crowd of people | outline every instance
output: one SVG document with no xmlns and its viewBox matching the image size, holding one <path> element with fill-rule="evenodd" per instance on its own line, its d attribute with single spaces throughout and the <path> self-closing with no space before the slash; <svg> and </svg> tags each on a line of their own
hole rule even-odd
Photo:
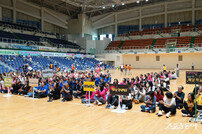
<svg viewBox="0 0 202 134">
<path fill-rule="evenodd" d="M 129 85 L 129 95 L 124 95 L 120 96 L 120 102 L 122 109 L 128 110 L 132 109 L 133 105 L 141 103 L 141 112 L 145 112 L 154 113 L 158 107 L 159 109 L 158 116 L 162 116 L 164 111 L 168 119 L 171 115 L 175 115 L 177 110 L 175 109 L 182 109 L 181 111 L 183 116 L 194 116 L 195 113 L 194 92 L 189 93 L 186 99 L 185 94 L 183 91 L 184 86 L 179 86 L 177 92 L 170 92 L 170 80 L 173 79 L 173 72 L 168 71 L 164 68 L 162 72 L 153 72 L 145 74 L 142 74 L 133 78 L 124 78 L 120 83 L 117 79 L 111 80 L 111 75 L 109 70 L 102 71 L 98 66 L 95 70 L 85 71 L 76 71 L 73 66 L 71 71 L 55 73 L 52 78 L 44 78 L 41 71 L 16 72 L 12 72 L 0 74 L 0 89 L 1 93 L 5 93 L 10 92 L 16 95 L 23 95 L 27 97 L 31 97 L 40 98 L 48 97 L 48 102 L 55 100 L 61 99 L 63 102 L 67 101 L 71 101 L 75 98 L 81 99 L 81 103 L 92 103 L 96 105 L 102 105 L 106 104 L 106 108 L 114 109 L 118 106 L 119 96 L 117 95 L 113 95 L 109 92 L 111 91 L 110 84 L 117 85 Z M 95 81 L 95 92 L 85 92 L 83 86 L 85 81 Z M 38 87 L 29 87 L 29 78 L 38 78 Z M 4 87 L 4 77 L 12 77 L 12 87 Z M 201 87 L 197 87 L 197 97 L 202 93 Z M 128 66 L 126 64 L 125 68 Z"/>
</svg>

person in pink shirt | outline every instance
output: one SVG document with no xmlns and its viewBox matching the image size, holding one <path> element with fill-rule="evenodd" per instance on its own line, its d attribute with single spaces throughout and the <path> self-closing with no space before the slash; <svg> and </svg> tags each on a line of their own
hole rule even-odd
<svg viewBox="0 0 202 134">
<path fill-rule="evenodd" d="M 126 78 L 123 78 L 123 81 L 119 84 L 122 85 L 126 85 Z"/>
<path fill-rule="evenodd" d="M 106 103 L 106 94 L 107 94 L 106 90 L 103 89 L 101 92 L 100 87 L 99 85 L 96 85 L 96 89 L 94 99 L 95 100 L 95 104 L 100 105 L 102 105 Z"/>
<path fill-rule="evenodd" d="M 81 102 L 85 104 L 85 103 L 89 103 L 89 92 L 86 92 L 86 98 L 85 99 L 81 99 Z M 90 91 L 90 103 L 93 103 L 94 101 L 95 92 Z"/>
</svg>

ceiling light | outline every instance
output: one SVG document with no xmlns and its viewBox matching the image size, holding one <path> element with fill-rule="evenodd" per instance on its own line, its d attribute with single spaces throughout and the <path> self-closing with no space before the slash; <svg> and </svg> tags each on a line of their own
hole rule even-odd
<svg viewBox="0 0 202 134">
<path fill-rule="evenodd" d="M 113 7 L 115 7 L 114 3 L 112 6 Z"/>
<path fill-rule="evenodd" d="M 125 5 L 125 3 L 122 3 L 122 5 Z"/>
<path fill-rule="evenodd" d="M 146 0 L 147 3 L 149 0 Z"/>
<path fill-rule="evenodd" d="M 105 6 L 103 6 L 103 9 L 105 9 Z"/>
<path fill-rule="evenodd" d="M 140 3 L 140 1 L 137 1 L 137 3 Z"/>
</svg>

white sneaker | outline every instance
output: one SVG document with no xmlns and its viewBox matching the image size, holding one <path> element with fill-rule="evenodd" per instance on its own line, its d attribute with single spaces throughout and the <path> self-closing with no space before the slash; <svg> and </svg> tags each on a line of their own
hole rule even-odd
<svg viewBox="0 0 202 134">
<path fill-rule="evenodd" d="M 169 117 L 171 113 L 172 112 L 168 112 L 166 115 L 167 118 L 169 118 Z"/>
<path fill-rule="evenodd" d="M 183 117 L 187 117 L 189 115 L 185 114 L 182 114 Z"/>
<path fill-rule="evenodd" d="M 98 106 L 102 105 L 102 103 L 98 101 Z"/>
<path fill-rule="evenodd" d="M 163 115 L 161 110 L 160 112 L 159 110 L 158 115 L 158 116 L 162 116 Z"/>
<path fill-rule="evenodd" d="M 114 109 L 115 107 L 113 104 L 110 108 L 110 109 Z"/>
</svg>

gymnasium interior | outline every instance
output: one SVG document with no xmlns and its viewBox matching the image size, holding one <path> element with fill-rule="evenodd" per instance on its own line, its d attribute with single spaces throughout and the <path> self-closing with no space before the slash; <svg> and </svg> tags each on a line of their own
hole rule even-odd
<svg viewBox="0 0 202 134">
<path fill-rule="evenodd" d="M 0 0 L 0 134 L 7 134 L 89 134 L 144 134 L 148 133 L 155 134 L 200 134 L 202 131 L 202 103 L 200 106 L 200 101 L 202 94 L 202 0 Z M 134 86 L 132 81 L 142 79 L 145 83 L 147 76 L 153 87 L 156 81 L 155 76 L 159 76 L 160 81 L 167 83 L 163 77 L 168 77 L 169 81 L 164 92 L 164 98 L 168 92 L 175 96 L 180 87 L 183 87 L 184 98 L 183 105 L 187 100 L 189 94 L 192 93 L 194 97 L 193 105 L 192 107 L 195 113 L 192 116 L 188 114 L 184 118 L 181 111 L 186 107 L 176 108 L 176 114 L 168 116 L 165 112 L 162 117 L 158 116 L 160 104 L 155 104 L 155 112 L 146 112 L 142 109 L 142 105 L 148 106 L 145 101 L 136 103 L 136 97 L 131 92 L 127 95 L 132 94 L 131 105 L 131 109 L 124 109 L 125 105 L 122 101 L 126 95 L 117 92 L 117 106 L 112 108 L 108 98 L 112 96 L 109 88 L 106 94 L 105 102 L 99 105 L 103 101 L 92 98 L 94 102 L 91 104 L 90 94 L 103 86 L 104 90 L 113 83 L 116 78 L 120 85 L 124 78 L 130 82 L 134 87 L 139 88 L 141 82 L 135 82 Z M 40 82 L 48 84 L 47 94 L 43 97 L 35 98 L 39 93 L 35 85 L 31 86 L 31 78 L 36 79 L 38 87 Z M 82 90 L 82 98 L 75 96 L 78 90 L 71 89 L 73 93 L 71 101 L 65 101 L 64 97 L 62 93 L 70 90 L 67 86 L 78 85 Z M 50 100 L 49 96 L 55 84 L 62 84 L 59 94 L 62 99 Z M 93 91 L 85 89 L 85 84 L 89 81 L 94 82 Z M 31 87 L 25 94 L 19 94 L 26 84 L 27 81 Z M 17 95 L 13 92 L 17 82 L 21 82 Z M 191 73 L 198 74 L 196 77 L 189 76 Z M 188 82 L 189 78 L 195 78 L 189 84 Z M 101 82 L 107 79 L 104 86 Z M 61 82 L 66 80 L 68 84 Z M 150 91 L 145 93 L 149 96 Z M 157 93 L 156 89 L 152 92 Z"/>
</svg>

